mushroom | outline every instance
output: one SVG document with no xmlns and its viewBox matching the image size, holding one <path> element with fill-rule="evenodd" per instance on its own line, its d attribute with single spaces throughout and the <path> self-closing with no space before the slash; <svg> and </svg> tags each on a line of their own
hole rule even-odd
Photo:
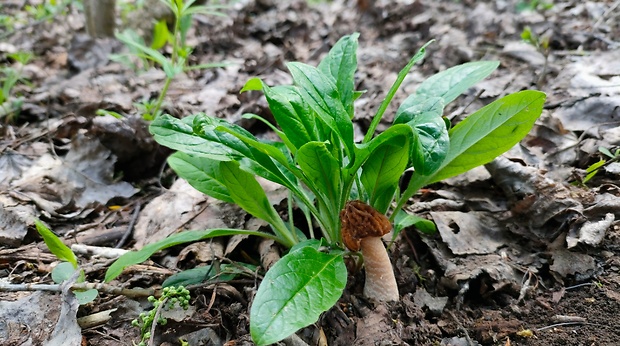
<svg viewBox="0 0 620 346">
<path fill-rule="evenodd" d="M 387 217 L 370 206 L 359 200 L 354 200 L 346 203 L 345 207 L 340 213 L 342 239 L 346 247 L 352 251 L 361 251 L 364 261 L 366 276 L 364 291 L 364 296 L 381 301 L 395 301 L 399 299 L 398 289 L 391 263 L 381 237 L 391 231 L 392 226 Z"/>
</svg>

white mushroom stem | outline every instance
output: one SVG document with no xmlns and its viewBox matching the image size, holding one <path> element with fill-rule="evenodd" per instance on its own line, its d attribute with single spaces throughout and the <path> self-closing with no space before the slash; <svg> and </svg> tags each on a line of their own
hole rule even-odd
<svg viewBox="0 0 620 346">
<path fill-rule="evenodd" d="M 379 301 L 395 301 L 399 300 L 399 293 L 392 266 L 385 247 L 380 237 L 368 237 L 361 240 L 361 245 L 360 249 L 364 259 L 366 278 L 364 290 L 364 295 L 369 298 L 373 298 Z"/>
</svg>

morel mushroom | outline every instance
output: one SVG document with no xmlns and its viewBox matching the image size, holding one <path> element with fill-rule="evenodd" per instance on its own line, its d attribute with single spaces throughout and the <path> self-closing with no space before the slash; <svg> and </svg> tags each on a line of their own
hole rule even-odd
<svg viewBox="0 0 620 346">
<path fill-rule="evenodd" d="M 364 290 L 364 296 L 382 301 L 395 301 L 399 299 L 398 289 L 391 263 L 381 237 L 391 231 L 392 226 L 387 217 L 362 201 L 356 200 L 348 202 L 340 213 L 342 236 L 345 246 L 353 251 L 361 251 L 364 259 L 366 278 Z"/>
</svg>

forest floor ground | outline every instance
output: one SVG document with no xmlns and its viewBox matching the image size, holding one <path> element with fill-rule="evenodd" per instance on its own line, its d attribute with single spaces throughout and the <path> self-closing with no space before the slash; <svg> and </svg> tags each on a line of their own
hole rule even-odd
<svg viewBox="0 0 620 346">
<path fill-rule="evenodd" d="M 197 16 L 187 41 L 194 48 L 189 64 L 230 62 L 226 67 L 191 71 L 174 80 L 164 102 L 164 111 L 180 118 L 201 111 L 237 123 L 260 138 L 274 138 L 274 133 L 262 123 L 242 118 L 244 112 L 270 117 L 263 95 L 256 92 L 238 93 L 248 79 L 259 76 L 269 85 L 292 83 L 284 63 L 297 60 L 314 66 L 341 36 L 359 31 L 357 89 L 366 91 L 356 102 L 356 138 L 360 137 L 398 73 L 421 46 L 433 38 L 425 59 L 410 73 L 379 127 L 380 132 L 388 126 L 398 105 L 428 76 L 458 64 L 481 60 L 499 60 L 499 70 L 447 106 L 444 115 L 454 123 L 483 106 L 510 93 L 535 88 L 548 94 L 545 109 L 529 135 L 499 161 L 426 188 L 412 199 L 407 209 L 432 220 L 439 226 L 436 235 L 424 235 L 412 228 L 402 232 L 390 250 L 401 294 L 401 301 L 381 305 L 362 297 L 363 273 L 351 273 L 343 297 L 318 322 L 298 332 L 298 338 L 285 340 L 287 345 L 620 345 L 620 228 L 614 218 L 620 215 L 619 167 L 597 149 L 602 147 L 614 152 L 620 145 L 620 9 L 618 1 L 556 1 L 548 9 L 539 1 L 334 1 L 309 4 L 304 1 L 243 0 L 224 10 L 226 17 Z M 135 103 L 154 101 L 163 89 L 165 74 L 157 68 L 137 70 L 108 58 L 127 50 L 115 40 L 93 40 L 86 36 L 80 7 L 71 4 L 63 14 L 35 23 L 20 1 L 8 0 L 0 6 L 18 22 L 0 41 L 0 65 L 19 70 L 28 83 L 17 83 L 9 103 L 20 97 L 19 114 L 0 107 L 0 283 L 12 285 L 50 283 L 51 266 L 57 263 L 33 228 L 34 217 L 44 220 L 66 243 L 114 248 L 128 231 L 132 233 L 122 248 L 136 249 L 180 230 L 216 227 L 261 227 L 261 223 L 237 209 L 205 197 L 175 177 L 163 160 L 170 152 L 154 143 Z M 78 327 L 58 292 L 0 292 L 0 343 L 4 345 L 39 345 L 65 331 L 66 341 L 77 335 L 84 345 L 131 345 L 138 342 L 139 332 L 130 322 L 149 306 L 145 299 L 100 292 L 98 299 L 76 309 L 78 318 L 112 310 L 111 315 L 100 324 Z M 259 281 L 257 277 L 240 276 L 226 283 L 205 283 L 192 288 L 191 310 L 157 329 L 154 344 L 179 345 L 181 337 L 192 345 L 251 345 L 248 310 Z M 173 273 L 211 262 L 260 264 L 257 238 L 232 237 L 170 248 L 139 266 L 131 267 L 110 284 L 130 288 L 157 288 Z M 101 282 L 111 260 L 78 254 L 88 282 Z M 524 42 L 521 35 L 527 26 L 538 37 L 549 39 L 549 50 Z M 34 58 L 23 67 L 8 56 L 17 51 L 33 52 Z M 609 161 L 585 184 L 586 169 L 603 158 Z M 94 114 L 99 108 L 124 115 L 121 119 Z M 275 186 L 270 195 L 284 207 L 283 196 Z M 29 311 L 44 317 L 27 319 Z"/>
</svg>

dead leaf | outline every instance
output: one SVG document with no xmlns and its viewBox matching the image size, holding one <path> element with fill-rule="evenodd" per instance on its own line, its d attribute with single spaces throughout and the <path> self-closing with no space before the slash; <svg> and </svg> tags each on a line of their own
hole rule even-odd
<svg viewBox="0 0 620 346">
<path fill-rule="evenodd" d="M 512 203 L 511 212 L 519 219 L 526 224 L 527 230 L 522 235 L 535 240 L 549 241 L 557 237 L 561 230 L 557 227 L 544 227 L 544 225 L 552 219 L 560 223 L 568 222 L 582 213 L 583 207 L 580 201 L 574 198 L 588 193 L 573 187 L 567 186 L 546 177 L 536 168 L 525 166 L 501 156 L 485 166 L 489 171 L 495 182 L 504 192 Z"/>
<path fill-rule="evenodd" d="M 448 301 L 449 297 L 434 297 L 429 294 L 424 287 L 420 287 L 415 290 L 414 296 L 414 301 L 416 305 L 420 307 L 424 307 L 428 308 L 432 316 L 441 316 L 442 313 Z"/>
<path fill-rule="evenodd" d="M 573 227 L 569 233 L 566 239 L 568 249 L 572 248 L 581 243 L 596 247 L 602 242 L 606 232 L 611 226 L 615 220 L 615 215 L 608 212 L 603 220 L 595 221 L 587 221 L 577 227 Z"/>
<path fill-rule="evenodd" d="M 28 231 L 28 226 L 33 224 L 35 213 L 34 207 L 27 205 L 22 205 L 8 196 L 0 195 L 0 244 L 6 245 L 12 247 L 18 247 L 22 242 Z"/>
<path fill-rule="evenodd" d="M 17 178 L 22 176 L 23 172 L 29 168 L 32 164 L 32 160 L 28 157 L 9 148 L 0 153 L 0 186 L 8 186 L 11 181 Z"/>
<path fill-rule="evenodd" d="M 582 274 L 582 280 L 583 280 L 594 275 L 595 263 L 594 258 L 586 254 L 577 253 L 562 249 L 554 249 L 552 253 L 553 264 L 550 267 L 551 270 L 557 273 L 562 277 L 570 275 Z"/>
<path fill-rule="evenodd" d="M 450 249 L 455 255 L 476 254 L 486 254 L 493 253 L 500 247 L 510 243 L 510 239 L 507 235 L 506 228 L 502 226 L 493 213 L 483 212 L 463 212 L 450 211 L 446 212 L 430 212 L 431 215 L 443 240 Z"/>
<path fill-rule="evenodd" d="M 27 196 L 52 216 L 68 218 L 79 215 L 86 209 L 105 204 L 111 199 L 117 197 L 127 198 L 139 191 L 128 183 L 122 181 L 118 182 L 113 181 L 115 157 L 95 139 L 91 139 L 80 133 L 72 140 L 69 152 L 62 158 L 48 154 L 42 156 L 25 172 L 21 179 L 14 181 L 10 186 L 15 190 Z"/>
<path fill-rule="evenodd" d="M 223 211 L 227 211 L 225 215 L 246 215 L 239 212 L 234 213 L 230 212 L 230 206 L 207 196 L 195 189 L 184 180 L 179 179 L 163 194 L 155 198 L 143 208 L 137 222 L 133 236 L 136 241 L 135 248 L 141 248 L 146 244 L 155 242 L 165 238 L 179 230 L 190 229 L 227 228 L 235 226 L 236 220 L 225 220 Z"/>
</svg>

